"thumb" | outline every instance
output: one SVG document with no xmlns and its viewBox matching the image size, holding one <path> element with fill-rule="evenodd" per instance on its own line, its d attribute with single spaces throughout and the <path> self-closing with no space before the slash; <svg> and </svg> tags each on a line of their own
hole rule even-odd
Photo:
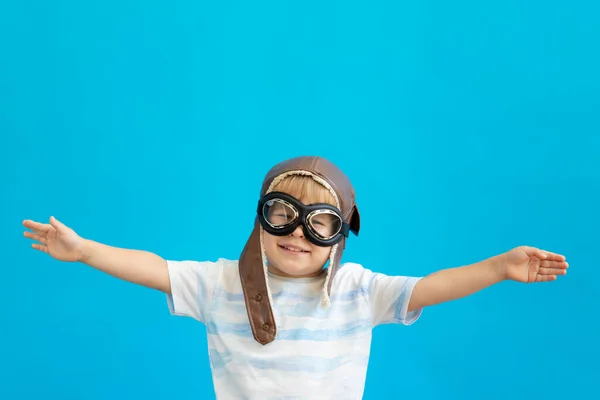
<svg viewBox="0 0 600 400">
<path fill-rule="evenodd" d="M 535 247 L 527 246 L 523 246 L 523 248 L 528 256 L 534 256 L 540 259 L 544 259 L 547 258 L 547 253 L 544 251 Z"/>
<path fill-rule="evenodd" d="M 54 227 L 57 230 L 66 228 L 64 227 L 66 226 L 59 221 L 53 216 L 51 216 L 50 219 L 50 225 Z"/>
</svg>

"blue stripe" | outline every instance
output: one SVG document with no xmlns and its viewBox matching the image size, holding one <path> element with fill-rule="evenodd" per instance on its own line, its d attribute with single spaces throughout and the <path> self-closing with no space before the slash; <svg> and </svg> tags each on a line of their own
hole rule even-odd
<svg viewBox="0 0 600 400">
<path fill-rule="evenodd" d="M 403 323 L 407 318 L 411 318 L 415 313 L 408 313 L 403 316 L 403 309 L 406 305 L 407 308 L 410 300 L 410 295 L 412 294 L 412 290 L 408 290 L 414 286 L 415 282 L 413 282 L 419 279 L 415 278 L 408 278 L 402 288 L 401 292 L 396 301 L 395 307 L 394 320 L 398 323 Z"/>
<path fill-rule="evenodd" d="M 370 319 L 363 319 L 342 325 L 334 329 L 316 329 L 316 330 L 304 328 L 282 330 L 278 330 L 277 335 L 277 340 L 288 340 L 297 341 L 301 340 L 308 341 L 324 341 L 347 338 L 362 333 L 370 331 L 372 327 Z M 211 335 L 228 335 L 226 334 L 249 338 L 253 338 L 249 323 L 231 323 L 210 321 L 206 323 L 207 333 Z"/>
<path fill-rule="evenodd" d="M 345 338 L 369 331 L 372 328 L 370 319 L 366 320 L 363 320 L 358 323 L 348 327 L 340 329 L 333 329 L 311 330 L 302 328 L 298 329 L 285 330 L 281 331 L 277 334 L 277 339 L 282 340 L 297 340 L 320 341 L 325 341 Z"/>
<path fill-rule="evenodd" d="M 356 289 L 346 292 L 339 293 L 333 292 L 331 296 L 331 301 L 353 301 L 361 297 L 368 296 L 369 291 L 367 285 L 365 285 Z M 287 291 L 281 291 L 272 293 L 273 301 L 287 299 L 297 301 L 309 302 L 316 299 L 320 299 L 321 295 L 320 291 L 313 296 L 304 295 Z M 244 302 L 244 297 L 243 292 L 230 292 L 218 286 L 215 290 L 215 298 L 220 298 L 225 301 L 230 302 Z"/>
<path fill-rule="evenodd" d="M 354 301 L 361 297 L 368 297 L 369 291 L 366 286 L 362 286 L 358 288 L 348 292 L 339 293 L 333 292 L 330 297 L 331 301 Z"/>
<path fill-rule="evenodd" d="M 330 307 L 325 308 L 321 306 L 320 298 L 313 301 L 291 305 L 285 305 L 276 304 L 276 309 L 279 314 L 291 317 L 304 317 L 322 320 L 336 318 L 343 315 L 346 320 L 348 319 L 347 315 L 356 315 L 357 318 L 360 318 L 361 311 L 370 313 L 368 306 L 362 308 L 360 304 L 352 303 L 347 303 L 337 304 L 333 302 Z M 247 318 L 247 313 L 245 303 L 238 303 L 232 304 L 219 301 L 214 306 L 214 312 L 225 312 L 232 318 Z"/>
<path fill-rule="evenodd" d="M 206 321 L 206 308 L 205 306 L 208 298 L 207 294 L 206 283 L 204 279 L 197 279 L 198 285 L 197 301 L 199 306 L 200 321 Z M 185 286 L 185 281 L 184 284 Z"/>
<path fill-rule="evenodd" d="M 228 363 L 235 361 L 242 363 L 246 366 L 264 370 L 287 371 L 297 372 L 326 373 L 331 372 L 347 364 L 352 364 L 357 367 L 364 367 L 368 365 L 368 355 L 349 356 L 340 356 L 333 358 L 329 358 L 314 356 L 299 356 L 279 357 L 269 360 L 241 357 L 235 360 L 230 352 L 219 352 L 213 348 L 209 351 L 212 364 L 215 371 L 225 368 Z"/>
</svg>

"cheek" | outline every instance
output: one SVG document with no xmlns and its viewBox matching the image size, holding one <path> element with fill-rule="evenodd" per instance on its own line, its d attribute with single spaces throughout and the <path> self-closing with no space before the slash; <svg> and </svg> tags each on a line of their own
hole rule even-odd
<svg viewBox="0 0 600 400">
<path fill-rule="evenodd" d="M 265 249 L 265 251 L 268 255 L 272 249 L 274 249 L 276 245 L 276 240 L 273 236 L 268 234 L 267 235 L 266 231 L 263 237 L 263 242 Z"/>
<path fill-rule="evenodd" d="M 320 262 L 326 262 L 329 257 L 331 249 L 330 247 L 321 247 L 313 246 L 312 254 L 314 258 L 315 258 Z"/>
</svg>

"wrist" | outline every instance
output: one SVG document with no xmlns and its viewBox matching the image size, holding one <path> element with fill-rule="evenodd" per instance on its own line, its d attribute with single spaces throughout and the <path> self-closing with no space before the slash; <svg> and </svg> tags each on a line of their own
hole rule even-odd
<svg viewBox="0 0 600 400">
<path fill-rule="evenodd" d="M 506 265 L 506 253 L 505 255 L 504 253 L 491 258 L 493 268 L 494 270 L 497 275 L 498 281 L 504 281 L 508 279 L 508 274 Z"/>
<path fill-rule="evenodd" d="M 89 262 L 93 249 L 93 243 L 91 240 L 85 239 L 82 238 L 82 243 L 80 249 L 78 260 L 80 262 L 85 264 L 89 264 Z"/>
</svg>

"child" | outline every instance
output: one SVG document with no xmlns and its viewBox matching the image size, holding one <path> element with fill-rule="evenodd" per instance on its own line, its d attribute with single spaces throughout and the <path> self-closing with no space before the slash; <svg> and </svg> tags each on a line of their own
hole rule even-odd
<svg viewBox="0 0 600 400">
<path fill-rule="evenodd" d="M 520 247 L 472 265 L 439 271 L 423 278 L 385 275 L 373 272 L 357 264 L 340 262 L 349 232 L 359 234 L 360 220 L 354 190 L 347 177 L 332 163 L 320 157 L 299 157 L 282 162 L 271 169 L 263 182 L 254 227 L 238 261 L 219 259 L 215 262 L 167 261 L 149 252 L 115 248 L 84 239 L 52 216 L 48 225 L 26 220 L 24 226 L 31 229 L 24 236 L 39 241 L 31 246 L 63 261 L 79 261 L 119 278 L 165 292 L 171 314 L 192 317 L 206 325 L 215 393 L 219 399 L 321 398 L 326 399 L 361 399 L 363 392 L 369 355 L 372 328 L 380 324 L 394 323 L 408 325 L 416 321 L 425 307 L 467 296 L 503 280 L 513 280 L 526 283 L 551 281 L 566 273 L 565 257 L 530 247 Z"/>
</svg>

